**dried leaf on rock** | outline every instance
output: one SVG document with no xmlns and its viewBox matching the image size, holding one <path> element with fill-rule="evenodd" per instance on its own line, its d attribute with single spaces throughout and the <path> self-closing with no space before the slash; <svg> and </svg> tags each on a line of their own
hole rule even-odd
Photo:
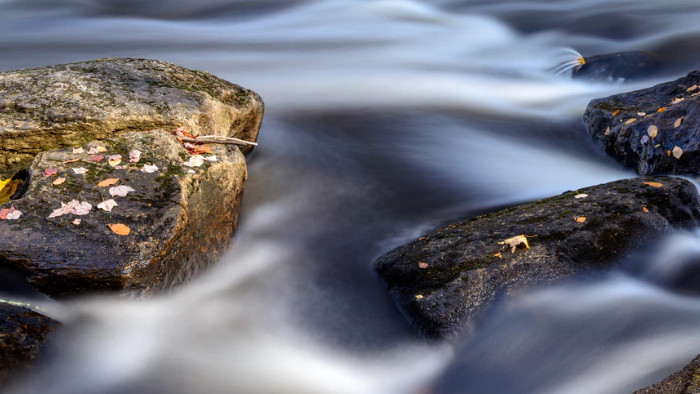
<svg viewBox="0 0 700 394">
<path fill-rule="evenodd" d="M 108 164 L 113 167 L 114 167 L 120 164 L 121 162 L 122 156 L 118 154 L 116 155 L 112 155 L 108 157 Z"/>
<path fill-rule="evenodd" d="M 579 199 L 584 198 L 589 196 L 586 194 L 580 193 L 582 194 L 578 194 L 574 196 L 574 198 Z"/>
<path fill-rule="evenodd" d="M 613 116 L 617 116 L 620 112 L 620 110 L 619 109 L 615 110 L 612 114 Z"/>
<path fill-rule="evenodd" d="M 184 127 L 180 127 L 172 132 L 172 133 L 178 137 L 196 138 L 192 135 L 192 134 L 187 131 Z"/>
<path fill-rule="evenodd" d="M 16 209 L 12 211 L 8 213 L 7 212 L 6 219 L 9 220 L 18 220 L 22 214 L 22 212 Z"/>
<path fill-rule="evenodd" d="M 88 172 L 89 171 L 85 168 L 83 167 L 79 167 L 77 168 L 73 168 L 74 173 L 77 174 L 84 174 Z"/>
<path fill-rule="evenodd" d="M 660 113 L 661 112 L 663 112 L 667 110 L 669 108 L 665 107 L 661 107 L 656 111 Z"/>
<path fill-rule="evenodd" d="M 679 117 L 674 123 L 674 127 L 676 128 L 680 126 L 683 122 L 683 117 Z"/>
<path fill-rule="evenodd" d="M 17 191 L 21 186 L 24 182 L 20 179 L 12 179 L 10 178 L 6 180 L 0 180 L 0 205 L 7 203 Z"/>
<path fill-rule="evenodd" d="M 89 161 L 96 162 L 100 162 L 104 159 L 104 155 L 93 155 L 88 158 Z"/>
<path fill-rule="evenodd" d="M 118 206 L 118 205 L 114 199 L 110 199 L 104 201 L 97 205 L 97 208 L 105 211 L 110 212 L 112 211 L 113 207 Z"/>
<path fill-rule="evenodd" d="M 576 222 L 580 223 L 584 223 L 586 221 L 586 217 L 584 216 L 580 216 L 575 218 Z"/>
<path fill-rule="evenodd" d="M 643 205 L 642 209 L 644 213 L 645 212 L 649 212 L 649 210 L 647 206 L 648 205 Z"/>
<path fill-rule="evenodd" d="M 81 215 L 85 215 L 89 213 L 92 209 L 92 205 L 87 202 L 80 202 L 77 200 L 72 200 L 68 203 L 61 203 L 61 207 L 53 211 L 47 218 L 51 218 L 61 216 L 67 214 Z"/>
<path fill-rule="evenodd" d="M 678 158 L 679 160 L 683 153 L 683 151 L 680 147 L 676 146 L 675 145 L 672 151 L 672 154 L 677 160 Z"/>
<path fill-rule="evenodd" d="M 671 103 L 674 104 L 676 104 L 681 102 L 685 99 L 681 97 L 679 97 L 674 99 L 673 99 Z"/>
<path fill-rule="evenodd" d="M 81 224 L 81 220 L 80 218 L 76 218 L 78 219 L 73 220 L 72 224 L 77 225 Z"/>
<path fill-rule="evenodd" d="M 423 262 L 418 262 L 418 267 L 421 269 L 425 269 L 429 268 L 429 265 L 427 263 Z"/>
<path fill-rule="evenodd" d="M 649 137 L 654 138 L 658 135 L 658 127 L 654 125 L 650 125 L 647 130 Z"/>
<path fill-rule="evenodd" d="M 138 150 L 134 149 L 129 152 L 129 161 L 133 163 L 139 162 L 142 152 Z"/>
<path fill-rule="evenodd" d="M 204 160 L 211 162 L 216 162 L 218 159 L 216 155 L 212 155 L 204 157 Z"/>
<path fill-rule="evenodd" d="M 664 186 L 664 185 L 658 182 L 642 182 L 645 184 L 649 186 L 659 188 L 663 188 Z"/>
<path fill-rule="evenodd" d="M 7 220 L 7 216 L 11 213 L 15 211 L 15 210 L 14 206 L 12 206 L 9 208 L 0 209 L 0 220 Z"/>
<path fill-rule="evenodd" d="M 130 192 L 134 192 L 136 190 L 132 188 L 132 187 L 124 185 L 120 185 L 122 186 L 116 186 L 109 189 L 109 192 L 111 196 L 115 196 L 124 197 Z"/>
<path fill-rule="evenodd" d="M 142 172 L 147 173 L 151 173 L 156 172 L 159 170 L 158 166 L 150 164 L 146 164 L 139 170 Z"/>
<path fill-rule="evenodd" d="M 73 154 L 80 154 L 84 153 L 84 149 L 81 147 L 77 148 L 73 148 L 72 151 Z"/>
<path fill-rule="evenodd" d="M 628 125 L 636 121 L 636 119 L 635 118 L 631 118 L 625 121 L 625 125 Z"/>
<path fill-rule="evenodd" d="M 62 177 L 60 177 L 56 179 L 52 182 L 52 185 L 59 185 L 65 182 L 66 180 L 66 178 Z"/>
<path fill-rule="evenodd" d="M 189 167 L 197 167 L 201 166 L 204 162 L 204 160 L 199 156 L 191 156 L 188 160 L 182 164 Z"/>
<path fill-rule="evenodd" d="M 529 249 L 529 245 L 525 235 L 517 235 L 517 236 L 510 238 L 507 239 L 497 243 L 500 244 L 505 244 L 510 247 L 512 248 L 512 253 L 514 253 L 516 249 L 519 245 L 524 245 L 525 249 Z"/>
<path fill-rule="evenodd" d="M 46 168 L 43 173 L 43 177 L 50 177 L 57 174 L 58 172 L 58 170 L 54 168 Z"/>
<path fill-rule="evenodd" d="M 97 184 L 98 187 L 104 187 L 111 186 L 117 183 L 120 179 L 121 178 L 110 178 L 102 181 Z"/>
<path fill-rule="evenodd" d="M 131 229 L 127 226 L 123 224 L 119 223 L 114 223 L 116 224 L 107 224 L 107 225 L 113 233 L 124 236 L 129 235 L 131 231 Z"/>
</svg>

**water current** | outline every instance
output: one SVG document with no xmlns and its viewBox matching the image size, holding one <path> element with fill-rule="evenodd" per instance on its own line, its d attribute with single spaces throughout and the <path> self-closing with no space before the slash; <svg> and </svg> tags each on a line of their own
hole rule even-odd
<svg viewBox="0 0 700 394">
<path fill-rule="evenodd" d="M 495 306 L 473 335 L 457 343 L 433 342 L 419 336 L 393 304 L 371 264 L 379 255 L 451 219 L 467 218 L 479 212 L 634 175 L 596 148 L 580 121 L 589 100 L 683 76 L 700 65 L 700 3 L 696 0 L 639 1 L 623 0 L 433 0 L 0 0 L 0 71 L 115 56 L 155 58 L 206 71 L 259 92 L 267 106 L 258 146 L 249 159 L 249 173 L 236 243 L 219 263 L 190 283 L 151 299 L 90 297 L 64 303 L 41 299 L 38 303 L 67 326 L 53 339 L 49 358 L 8 392 L 17 393 L 331 393 L 627 393 L 663 378 L 700 353 L 700 298 L 691 291 L 672 290 L 678 276 L 700 265 L 700 237 L 693 232 L 675 234 L 658 241 L 614 271 L 533 290 Z M 639 81 L 579 81 L 553 72 L 556 65 L 572 56 L 565 48 L 574 48 L 585 56 L 632 50 L 655 52 L 664 63 L 662 75 Z"/>
</svg>

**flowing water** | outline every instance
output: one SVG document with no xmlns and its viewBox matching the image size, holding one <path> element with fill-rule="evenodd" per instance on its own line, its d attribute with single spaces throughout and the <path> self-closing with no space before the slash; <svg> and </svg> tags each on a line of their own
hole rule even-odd
<svg viewBox="0 0 700 394">
<path fill-rule="evenodd" d="M 427 341 L 416 334 L 393 304 L 371 264 L 380 254 L 450 219 L 468 217 L 485 210 L 635 175 L 604 155 L 588 138 L 580 119 L 589 100 L 678 77 L 697 67 L 700 60 L 700 4 L 695 0 L 644 2 L 625 0 L 503 0 L 172 0 L 0 0 L 0 71 L 111 56 L 156 58 L 212 73 L 258 92 L 267 104 L 258 146 L 252 155 L 236 244 L 217 265 L 187 285 L 148 300 L 98 297 L 60 303 L 41 301 L 47 312 L 67 325 L 53 340 L 49 358 L 9 392 L 18 393 L 218 393 L 222 392 L 473 393 L 619 393 L 642 387 L 681 367 L 700 352 L 700 302 L 697 283 L 684 283 L 685 274 L 699 271 L 700 237 L 691 232 L 662 239 L 615 271 L 535 290 L 497 304 L 472 336 L 456 344 Z M 586 55 L 632 50 L 652 51 L 665 63 L 661 76 L 633 83 L 576 81 L 555 72 L 557 64 L 572 60 L 571 47 Z"/>
</svg>

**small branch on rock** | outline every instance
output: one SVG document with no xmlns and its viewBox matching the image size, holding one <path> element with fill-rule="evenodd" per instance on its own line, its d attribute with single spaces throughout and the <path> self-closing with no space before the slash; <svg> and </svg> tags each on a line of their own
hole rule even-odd
<svg viewBox="0 0 700 394">
<path fill-rule="evenodd" d="M 241 139 L 230 137 L 211 135 L 205 136 L 199 136 L 195 138 L 180 136 L 176 137 L 183 141 L 202 144 L 210 143 L 217 144 L 231 144 L 247 146 L 255 146 L 259 145 L 255 142 L 246 141 Z"/>
</svg>

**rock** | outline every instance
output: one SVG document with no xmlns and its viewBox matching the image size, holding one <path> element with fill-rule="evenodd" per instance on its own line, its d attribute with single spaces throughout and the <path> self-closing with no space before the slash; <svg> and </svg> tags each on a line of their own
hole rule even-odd
<svg viewBox="0 0 700 394">
<path fill-rule="evenodd" d="M 0 220 L 0 263 L 23 273 L 30 284 L 43 293 L 53 296 L 66 296 L 104 290 L 121 290 L 142 294 L 180 283 L 197 270 L 215 261 L 218 255 L 228 246 L 237 225 L 237 214 L 247 172 L 244 156 L 237 147 L 219 145 L 212 147 L 217 161 L 204 160 L 200 167 L 189 167 L 182 164 L 213 155 L 192 156 L 174 136 L 162 130 L 146 132 L 121 133 L 103 141 L 89 143 L 83 147 L 84 153 L 74 153 L 71 147 L 40 153 L 28 169 L 27 189 L 20 197 L 3 206 L 7 208 L 11 205 L 22 213 L 18 220 Z M 69 213 L 49 218 L 54 211 L 75 199 L 74 206 L 87 210 L 84 215 Z M 112 198 L 118 205 L 109 212 L 97 208 L 99 203 Z M 135 189 L 123 197 L 114 194 L 111 187 L 128 186 Z M 131 229 L 128 235 L 118 235 L 108 225 L 121 224 Z M 134 149 L 142 152 L 139 162 L 129 162 L 129 154 Z M 108 162 L 110 155 L 122 155 L 118 166 Z M 106 152 L 90 155 L 89 149 L 105 146 Z M 115 184 L 101 187 L 97 184 L 112 178 Z M 149 164 L 159 169 L 153 173 L 144 172 Z M 83 175 L 74 171 L 81 168 L 88 170 Z"/>
<path fill-rule="evenodd" d="M 610 54 L 600 55 L 585 57 L 583 64 L 577 67 L 572 70 L 572 77 L 575 78 L 592 80 L 625 81 L 651 77 L 660 69 L 661 63 L 654 55 L 644 52 L 621 52 Z"/>
<path fill-rule="evenodd" d="M 393 250 L 378 259 L 376 268 L 401 310 L 420 331 L 429 337 L 452 337 L 472 326 L 480 314 L 491 306 L 497 296 L 534 284 L 565 278 L 579 272 L 606 267 L 622 259 L 635 248 L 675 227 L 691 227 L 700 221 L 700 198 L 696 189 L 690 182 L 679 178 L 659 177 L 621 180 L 510 208 L 450 225 Z M 521 244 L 512 247 L 503 241 L 524 234 L 530 249 Z"/>
<path fill-rule="evenodd" d="M 40 352 L 47 334 L 59 326 L 59 323 L 28 308 L 15 303 L 0 302 L 0 384 L 7 379 L 29 366 L 30 362 L 35 359 Z"/>
<path fill-rule="evenodd" d="M 256 93 L 203 72 L 190 70 L 157 60 L 111 58 L 84 62 L 5 72 L 0 73 L 0 180 L 26 167 L 39 152 L 70 146 L 79 146 L 93 140 L 106 138 L 114 132 L 146 130 L 163 128 L 169 130 L 183 126 L 195 135 L 211 134 L 229 136 L 251 141 L 256 140 L 263 113 L 263 102 Z"/>
<path fill-rule="evenodd" d="M 591 136 L 604 147 L 605 151 L 625 166 L 637 169 L 641 175 L 662 174 L 700 174 L 700 71 L 695 71 L 675 81 L 661 84 L 648 89 L 629 92 L 591 101 L 584 114 L 584 121 Z"/>
<path fill-rule="evenodd" d="M 657 383 L 651 386 L 635 391 L 634 394 L 694 394 L 700 392 L 700 355 L 694 359 L 685 367 L 680 371 Z"/>
</svg>

